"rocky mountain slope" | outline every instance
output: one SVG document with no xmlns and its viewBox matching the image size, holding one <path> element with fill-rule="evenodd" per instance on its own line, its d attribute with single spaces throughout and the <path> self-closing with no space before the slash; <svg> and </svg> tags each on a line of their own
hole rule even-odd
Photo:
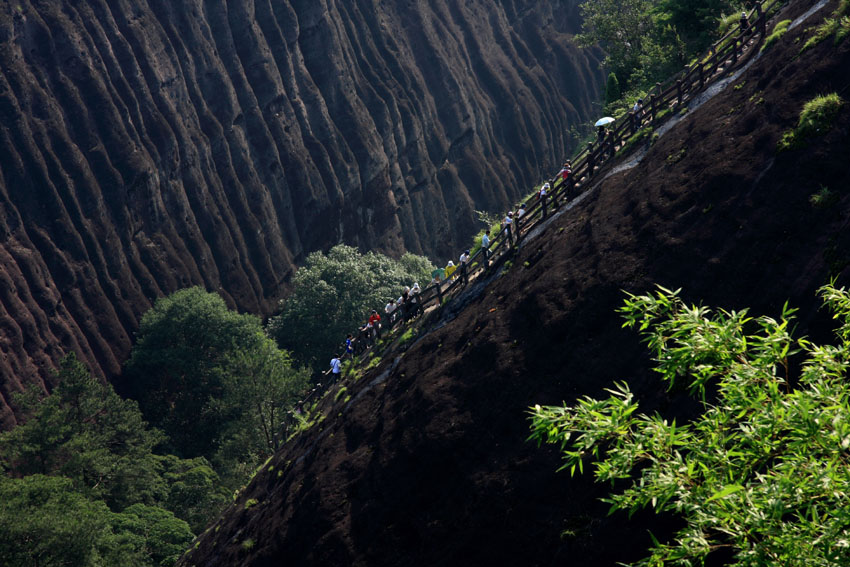
<svg viewBox="0 0 850 567">
<path fill-rule="evenodd" d="M 589 475 L 572 479 L 559 466 L 557 450 L 527 443 L 529 405 L 556 404 L 598 394 L 614 380 L 627 379 L 646 410 L 685 420 L 695 409 L 681 392 L 664 393 L 637 334 L 624 330 L 614 310 L 623 301 L 623 289 L 641 294 L 657 284 L 684 289 L 685 300 L 728 309 L 752 308 L 752 314 L 778 316 L 785 300 L 801 309 L 797 333 L 828 342 L 830 322 L 814 291 L 835 276 L 840 286 L 850 284 L 850 168 L 850 105 L 846 104 L 835 123 L 800 149 L 776 153 L 781 133 L 795 126 L 804 102 L 830 91 L 850 99 L 850 40 L 836 46 L 830 38 L 801 54 L 801 46 L 838 2 L 832 1 L 795 27 L 719 94 L 688 114 L 650 146 L 640 162 L 605 179 L 559 216 L 539 238 L 525 242 L 509 269 L 478 295 L 454 299 L 468 304 L 464 310 L 444 309 L 444 319 L 399 357 L 388 356 L 376 370 L 326 401 L 325 420 L 284 448 L 265 466 L 229 509 L 182 559 L 182 566 L 359 565 L 574 565 L 607 566 L 639 559 L 649 542 L 649 529 L 662 540 L 676 524 L 676 518 L 648 515 L 606 517 L 607 507 L 597 500 L 608 488 L 594 485 Z M 806 0 L 791 3 L 777 19 L 796 19 L 816 3 Z"/>
<path fill-rule="evenodd" d="M 598 53 L 577 50 L 570 39 L 577 28 L 576 0 L 539 3 L 523 0 L 482 1 L 268 0 L 224 1 L 21 0 L 0 6 L 0 318 L 0 427 L 13 423 L 8 396 L 26 382 L 42 380 L 63 352 L 74 350 L 102 376 L 118 373 L 139 318 L 156 297 L 195 283 L 220 292 L 234 308 L 269 314 L 299 260 L 309 252 L 341 242 L 395 254 L 408 250 L 444 260 L 475 230 L 474 209 L 503 210 L 567 152 L 569 127 L 587 120 L 601 83 Z"/>
</svg>

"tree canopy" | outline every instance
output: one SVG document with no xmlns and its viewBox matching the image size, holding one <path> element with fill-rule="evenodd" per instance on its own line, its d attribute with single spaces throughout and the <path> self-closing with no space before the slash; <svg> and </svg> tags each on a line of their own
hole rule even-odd
<svg viewBox="0 0 850 567">
<path fill-rule="evenodd" d="M 137 399 L 145 416 L 168 435 L 168 446 L 179 456 L 186 458 L 202 456 L 212 461 L 218 471 L 238 486 L 242 477 L 275 449 L 285 413 L 307 385 L 310 373 L 292 367 L 288 353 L 281 351 L 265 333 L 258 317 L 229 310 L 220 296 L 194 286 L 158 300 L 142 319 L 135 344 L 125 369 L 125 381 L 132 396 Z"/>
<path fill-rule="evenodd" d="M 604 64 L 617 76 L 620 93 L 635 95 L 680 69 L 718 38 L 722 17 L 733 13 L 737 5 L 727 0 L 586 0 L 580 7 L 583 20 L 582 32 L 577 38 L 581 46 L 600 45 L 608 52 Z M 611 92 L 606 90 L 606 103 L 612 104 Z"/>
<path fill-rule="evenodd" d="M 290 350 L 299 361 L 323 369 L 348 334 L 366 320 L 371 309 L 376 309 L 383 313 L 384 304 L 400 295 L 403 287 L 417 282 L 428 283 L 434 267 L 428 259 L 407 253 L 399 261 L 373 252 L 362 254 L 355 248 L 337 244 L 326 253 L 316 252 L 309 255 L 304 265 L 295 273 L 293 294 L 281 302 L 281 313 L 270 320 L 269 331 L 282 348 Z"/>
<path fill-rule="evenodd" d="M 184 460 L 171 455 L 158 455 L 152 451 L 164 438 L 162 432 L 148 428 L 134 402 L 121 399 L 108 384 L 102 384 L 71 354 L 61 361 L 54 392 L 40 400 L 35 389 L 15 397 L 23 412 L 23 422 L 12 430 L 0 434 L 0 467 L 5 472 L 0 478 L 0 554 L 4 565 L 121 565 L 160 566 L 173 564 L 194 536 L 228 501 L 229 493 L 205 459 Z"/>
<path fill-rule="evenodd" d="M 850 293 L 827 285 L 820 293 L 838 321 L 838 344 L 821 346 L 790 336 L 794 310 L 785 307 L 778 321 L 769 317 L 751 318 L 746 311 L 713 313 L 705 307 L 687 306 L 676 293 L 661 289 L 655 294 L 628 297 L 622 310 L 627 326 L 639 328 L 653 355 L 662 379 L 670 385 L 682 381 L 701 402 L 704 412 L 687 425 L 667 421 L 663 416 L 641 414 L 627 384 L 615 384 L 608 399 L 583 398 L 574 406 L 532 408 L 532 438 L 561 446 L 567 470 L 582 471 L 586 460 L 592 463 L 598 481 L 625 481 L 624 488 L 608 497 L 613 510 L 633 511 L 645 507 L 681 515 L 686 523 L 671 542 L 656 542 L 641 565 L 700 565 L 713 551 L 724 550 L 733 558 L 725 564 L 739 566 L 850 565 L 850 383 L 846 380 L 850 356 Z M 797 355 L 805 358 L 796 365 L 791 362 Z"/>
</svg>

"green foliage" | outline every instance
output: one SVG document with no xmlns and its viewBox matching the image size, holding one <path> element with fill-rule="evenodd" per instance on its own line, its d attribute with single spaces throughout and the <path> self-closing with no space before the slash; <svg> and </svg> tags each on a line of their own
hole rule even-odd
<svg viewBox="0 0 850 567">
<path fill-rule="evenodd" d="M 19 398 L 26 420 L 10 431 L 0 434 L 0 467 L 16 477 L 39 475 L 61 476 L 71 483 L 75 491 L 94 502 L 101 501 L 115 512 L 136 504 L 162 507 L 175 513 L 197 531 L 226 504 L 227 492 L 205 458 L 186 460 L 170 455 L 157 455 L 152 451 L 165 438 L 160 431 L 148 428 L 134 402 L 121 399 L 108 384 L 103 384 L 93 378 L 72 353 L 61 361 L 53 393 L 40 401 L 30 393 Z"/>
<path fill-rule="evenodd" d="M 280 444 L 285 413 L 308 381 L 308 372 L 293 368 L 288 354 L 278 349 L 273 341 L 266 336 L 258 317 L 229 310 L 218 295 L 194 286 L 158 300 L 142 319 L 136 343 L 126 366 L 125 377 L 134 398 L 138 399 L 145 416 L 154 424 L 164 429 L 170 439 L 169 445 L 178 455 L 189 458 L 202 456 L 212 461 L 229 486 L 238 486 L 262 460 Z"/>
<path fill-rule="evenodd" d="M 624 155 L 631 151 L 633 147 L 647 140 L 653 133 L 653 128 L 650 126 L 646 126 L 641 128 L 624 143 L 622 147 L 618 150 L 617 155 Z"/>
<path fill-rule="evenodd" d="M 621 98 L 622 94 L 618 78 L 615 73 L 611 72 L 608 76 L 606 84 L 605 102 L 608 104 Z"/>
<path fill-rule="evenodd" d="M 806 103 L 801 112 L 798 124 L 795 129 L 785 132 L 777 145 L 777 151 L 783 151 L 802 147 L 809 139 L 822 134 L 831 128 L 844 103 L 837 93 L 833 93 L 826 95 L 818 96 Z"/>
<path fill-rule="evenodd" d="M 819 191 L 809 196 L 809 201 L 813 207 L 825 209 L 834 205 L 839 201 L 839 196 L 827 187 L 822 186 Z"/>
<path fill-rule="evenodd" d="M 771 46 L 782 38 L 787 31 L 792 21 L 787 19 L 779 22 L 775 25 L 771 34 L 767 36 L 761 48 L 761 52 L 767 51 Z"/>
<path fill-rule="evenodd" d="M 254 467 L 276 451 L 285 439 L 285 424 L 289 421 L 287 411 L 295 405 L 309 385 L 310 370 L 293 368 L 293 363 L 287 352 L 280 350 L 272 339 L 262 335 L 254 349 L 236 352 L 225 370 L 228 377 L 221 399 L 210 403 L 223 405 L 221 413 L 234 416 L 231 420 L 222 424 L 218 447 L 212 461 L 231 487 L 243 481 Z"/>
<path fill-rule="evenodd" d="M 606 112 L 617 117 L 619 111 L 626 111 L 641 92 L 685 66 L 688 61 L 705 50 L 723 32 L 718 29 L 718 23 L 726 20 L 723 14 L 732 11 L 733 5 L 729 0 L 702 0 L 695 2 L 688 0 L 588 0 L 580 6 L 584 22 L 582 32 L 578 37 L 580 44 L 586 46 L 600 43 L 608 54 L 605 62 L 618 81 L 618 90 L 626 95 L 614 97 L 614 91 L 606 90 Z M 730 24 L 737 25 L 737 15 L 727 17 Z M 624 104 L 616 105 L 618 99 L 623 100 Z"/>
<path fill-rule="evenodd" d="M 366 321 L 370 309 L 376 309 L 383 313 L 383 308 L 389 299 L 398 297 L 403 287 L 417 282 L 428 283 L 434 268 L 426 258 L 406 253 L 399 261 L 377 253 L 361 254 L 357 249 L 344 245 L 337 245 L 326 254 L 316 252 L 309 255 L 304 266 L 297 271 L 294 278 L 294 290 L 291 296 L 281 302 L 281 313 L 270 320 L 269 332 L 283 348 L 290 350 L 298 361 L 309 365 L 315 370 L 323 370 L 347 334 Z"/>
<path fill-rule="evenodd" d="M 599 482 L 622 481 L 607 500 L 614 510 L 634 511 L 648 507 L 681 515 L 686 523 L 671 543 L 655 542 L 641 566 L 702 565 L 714 550 L 731 550 L 730 566 L 850 565 L 850 507 L 846 504 L 850 486 L 850 382 L 846 381 L 850 357 L 850 292 L 827 285 L 819 291 L 838 322 L 838 346 L 821 346 L 790 336 L 794 310 L 784 306 L 780 318 L 750 317 L 746 311 L 713 313 L 705 307 L 687 306 L 676 293 L 660 288 L 656 294 L 628 297 L 622 310 L 627 326 L 640 329 L 663 379 L 670 386 L 681 381 L 702 400 L 703 414 L 682 426 L 657 415 L 644 415 L 626 384 L 615 384 L 606 400 L 584 398 L 572 407 L 534 407 L 532 413 L 532 438 L 561 446 L 567 470 L 581 472 L 588 458 Z M 797 367 L 793 387 L 788 381 L 789 369 Z M 714 393 L 707 401 L 707 387 Z"/>
<path fill-rule="evenodd" d="M 695 2 L 690 0 L 662 0 L 659 7 L 658 12 L 663 15 L 665 22 L 675 29 L 680 36 L 686 39 L 688 53 L 697 53 L 706 50 L 716 38 L 725 33 L 726 29 L 719 29 L 718 23 L 721 19 L 725 20 L 724 13 L 739 14 L 740 10 L 735 10 L 738 4 L 725 0 L 700 0 Z M 738 24 L 738 16 L 732 18 L 732 25 Z"/>
<path fill-rule="evenodd" d="M 168 511 L 136 503 L 119 513 L 112 512 L 102 501 L 92 500 L 78 492 L 70 479 L 40 475 L 32 475 L 21 479 L 0 478 L 0 556 L 4 565 L 23 567 L 59 566 L 96 567 L 111 565 L 130 565 L 142 567 L 161 567 L 174 565 L 193 537 L 188 525 Z"/>
<path fill-rule="evenodd" d="M 0 434 L 0 464 L 17 476 L 41 474 L 63 476 L 74 482 L 75 489 L 93 500 L 104 500 L 110 508 L 117 511 L 135 502 L 151 503 L 161 499 L 165 488 L 157 472 L 157 461 L 151 450 L 165 438 L 161 432 L 147 428 L 135 403 L 120 398 L 108 384 L 100 384 L 74 356 L 70 354 L 61 361 L 55 390 L 49 397 L 39 401 L 31 395 L 21 399 L 27 421 L 8 432 Z"/>
<path fill-rule="evenodd" d="M 577 38 L 582 46 L 590 46 L 600 42 L 607 52 L 606 63 L 617 76 L 628 77 L 634 67 L 638 66 L 641 57 L 647 49 L 646 44 L 652 41 L 651 36 L 654 26 L 651 11 L 653 2 L 649 0 L 587 0 L 580 7 L 584 24 L 582 32 Z"/>
<path fill-rule="evenodd" d="M 164 504 L 165 508 L 173 512 L 188 523 L 194 533 L 200 533 L 208 522 L 220 512 L 230 501 L 230 491 L 222 482 L 207 460 L 201 457 L 190 459 L 181 459 L 173 455 L 157 456 L 158 471 L 167 488 Z"/>
<path fill-rule="evenodd" d="M 829 18 L 825 18 L 823 22 L 814 30 L 814 34 L 806 41 L 801 49 L 801 54 L 831 36 L 835 37 L 835 44 L 839 43 L 850 34 L 850 18 L 846 15 L 850 9 L 850 1 L 846 0 L 841 0 L 838 6 Z"/>
<path fill-rule="evenodd" d="M 666 161 L 669 165 L 673 165 L 673 164 L 677 163 L 683 159 L 686 154 L 687 150 L 684 146 L 679 151 L 674 153 L 667 156 Z"/>
</svg>

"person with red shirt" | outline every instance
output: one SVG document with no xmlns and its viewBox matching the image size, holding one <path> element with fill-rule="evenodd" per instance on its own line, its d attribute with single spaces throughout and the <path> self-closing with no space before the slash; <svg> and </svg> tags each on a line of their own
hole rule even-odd
<svg viewBox="0 0 850 567">
<path fill-rule="evenodd" d="M 372 310 L 372 312 L 368 320 L 368 321 L 372 328 L 374 335 L 377 339 L 380 339 L 380 324 L 381 318 L 379 314 L 378 314 L 376 310 Z"/>
</svg>

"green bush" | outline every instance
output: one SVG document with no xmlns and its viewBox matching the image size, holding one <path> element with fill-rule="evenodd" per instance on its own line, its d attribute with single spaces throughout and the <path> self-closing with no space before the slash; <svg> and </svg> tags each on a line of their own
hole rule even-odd
<svg viewBox="0 0 850 567">
<path fill-rule="evenodd" d="M 765 40 L 761 48 L 762 52 L 766 51 L 775 43 L 783 37 L 792 21 L 790 20 L 782 20 L 775 25 L 772 32 Z"/>
<path fill-rule="evenodd" d="M 846 499 L 850 491 L 850 380 L 850 292 L 827 285 L 819 291 L 838 322 L 838 346 L 820 345 L 791 337 L 794 310 L 785 306 L 778 321 L 769 317 L 750 317 L 746 311 L 713 313 L 705 307 L 687 306 L 676 293 L 660 288 L 656 294 L 628 297 L 622 310 L 627 326 L 641 330 L 663 380 L 671 387 L 681 380 L 701 402 L 703 413 L 685 424 L 638 412 L 638 403 L 626 384 L 615 384 L 608 399 L 583 398 L 571 407 L 532 407 L 532 439 L 561 446 L 565 461 L 562 468 L 582 472 L 585 462 L 593 464 L 596 480 L 624 487 L 605 499 L 614 509 L 631 512 L 648 507 L 682 516 L 685 524 L 669 543 L 655 541 L 641 566 L 703 565 L 715 549 L 732 551 L 723 564 L 734 566 L 850 566 L 850 510 Z"/>
<path fill-rule="evenodd" d="M 836 44 L 840 43 L 850 32 L 850 18 L 848 18 L 847 13 L 850 8 L 850 0 L 841 0 L 838 6 L 829 18 L 825 18 L 822 24 L 814 29 L 814 34 L 804 44 L 800 51 L 801 54 L 827 38 L 834 35 Z"/>
<path fill-rule="evenodd" d="M 795 129 L 785 132 L 779 142 L 777 150 L 782 151 L 803 147 L 808 139 L 822 134 L 831 128 L 843 105 L 843 101 L 836 92 L 830 94 L 816 97 L 805 104 L 799 118 L 798 124 Z"/>
</svg>

